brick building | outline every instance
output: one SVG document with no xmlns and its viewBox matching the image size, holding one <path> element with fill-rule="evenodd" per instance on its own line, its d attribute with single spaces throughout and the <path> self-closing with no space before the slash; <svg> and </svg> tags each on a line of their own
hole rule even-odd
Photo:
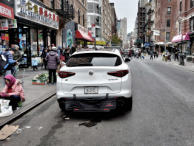
<svg viewBox="0 0 194 146">
<path fill-rule="evenodd" d="M 176 35 L 173 39 L 172 41 L 178 44 L 179 49 L 181 49 L 184 54 L 189 55 L 194 53 L 194 1 L 192 0 L 180 0 L 182 1 L 177 1 L 177 8 L 178 8 L 176 12 L 176 22 L 175 20 L 177 30 L 176 31 Z M 185 43 L 181 46 L 180 41 L 181 43 L 181 41 Z"/>
<path fill-rule="evenodd" d="M 170 52 L 172 52 L 173 51 L 171 46 L 170 43 L 174 36 L 176 31 L 176 27 L 177 11 L 177 0 L 155 0 L 155 29 L 161 32 L 159 36 L 155 36 L 156 45 L 156 49 L 160 50 L 159 51 L 159 53 L 163 52 L 165 49 L 165 41 L 166 43 L 166 49 Z"/>
</svg>

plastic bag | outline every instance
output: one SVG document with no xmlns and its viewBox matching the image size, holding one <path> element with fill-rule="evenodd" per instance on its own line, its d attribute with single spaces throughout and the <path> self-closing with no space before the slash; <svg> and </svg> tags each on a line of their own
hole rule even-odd
<svg viewBox="0 0 194 146">
<path fill-rule="evenodd" d="M 10 108 L 9 107 L 10 100 L 0 99 L 1 108 L 2 107 L 4 107 L 6 109 Z"/>
<path fill-rule="evenodd" d="M 1 105 L 1 110 L 0 117 L 4 117 L 9 116 L 12 114 L 13 114 L 12 106 L 8 106 L 10 107 L 7 109 L 2 106 Z"/>
</svg>

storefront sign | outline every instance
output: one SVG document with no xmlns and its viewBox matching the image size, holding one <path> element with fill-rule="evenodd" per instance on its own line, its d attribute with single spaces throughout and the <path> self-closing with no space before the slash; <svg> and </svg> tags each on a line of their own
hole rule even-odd
<svg viewBox="0 0 194 146">
<path fill-rule="evenodd" d="M 78 31 L 81 31 L 87 34 L 88 34 L 88 29 L 87 29 L 84 27 L 78 24 Z"/>
<path fill-rule="evenodd" d="M 4 4 L 0 3 L 0 15 L 11 19 L 14 19 L 14 13 L 13 8 L 10 7 Z"/>
<path fill-rule="evenodd" d="M 59 16 L 52 12 L 47 9 L 44 8 L 29 0 L 15 0 L 15 15 L 18 17 L 20 17 L 37 23 L 50 27 L 50 28 L 59 29 Z"/>
<path fill-rule="evenodd" d="M 0 30 L 8 30 L 8 23 L 7 19 L 0 19 Z"/>
<path fill-rule="evenodd" d="M 10 20 L 9 18 L 8 23 L 8 27 L 11 28 L 17 28 L 17 19 Z"/>
</svg>

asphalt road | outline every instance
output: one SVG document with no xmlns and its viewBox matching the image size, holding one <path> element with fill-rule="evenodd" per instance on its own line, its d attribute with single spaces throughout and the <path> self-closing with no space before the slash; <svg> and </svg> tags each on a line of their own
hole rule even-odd
<svg viewBox="0 0 194 146">
<path fill-rule="evenodd" d="M 108 113 L 77 113 L 68 115 L 69 119 L 65 119 L 64 114 L 58 107 L 55 97 L 51 99 L 13 123 L 13 125 L 19 125 L 21 130 L 12 135 L 9 139 L 0 142 L 0 145 L 5 146 L 63 146 L 130 146 L 194 146 L 194 73 L 177 68 L 163 63 L 147 60 L 141 60 L 133 59 L 129 64 L 132 73 L 133 83 L 133 111 L 121 113 L 116 112 Z M 93 121 L 89 124 L 82 125 L 83 122 L 88 122 Z"/>
</svg>

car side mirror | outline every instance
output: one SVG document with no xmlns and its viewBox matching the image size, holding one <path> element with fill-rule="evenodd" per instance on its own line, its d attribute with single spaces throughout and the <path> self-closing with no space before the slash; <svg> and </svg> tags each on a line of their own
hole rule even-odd
<svg viewBox="0 0 194 146">
<path fill-rule="evenodd" d="M 125 58 L 125 62 L 130 62 L 130 59 L 129 58 Z"/>
</svg>

